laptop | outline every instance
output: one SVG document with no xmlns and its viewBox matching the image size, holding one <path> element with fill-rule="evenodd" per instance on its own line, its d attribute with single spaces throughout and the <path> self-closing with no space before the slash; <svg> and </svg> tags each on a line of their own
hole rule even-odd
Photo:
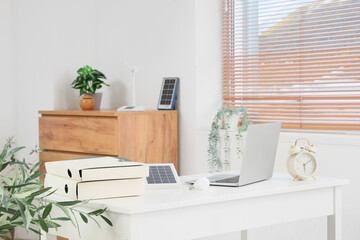
<svg viewBox="0 0 360 240">
<path fill-rule="evenodd" d="M 248 128 L 245 141 L 245 147 L 241 169 L 238 174 L 226 174 L 226 173 L 215 175 L 208 177 L 211 186 L 221 186 L 238 187 L 261 181 L 266 180 L 272 177 L 276 155 L 281 125 L 281 123 L 269 123 L 267 124 L 260 124 L 250 125 Z M 189 182 L 193 184 L 196 180 Z"/>
</svg>

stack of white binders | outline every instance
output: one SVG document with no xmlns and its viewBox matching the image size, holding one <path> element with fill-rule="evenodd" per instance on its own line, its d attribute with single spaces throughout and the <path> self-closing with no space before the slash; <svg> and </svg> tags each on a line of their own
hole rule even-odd
<svg viewBox="0 0 360 240">
<path fill-rule="evenodd" d="M 100 158 L 95 158 L 71 160 L 51 162 L 46 162 L 45 165 L 47 173 L 45 177 L 45 187 L 51 187 L 56 190 L 56 194 L 68 197 L 72 199 L 80 200 L 135 196 L 143 194 L 145 186 L 145 182 L 144 178 L 149 175 L 149 169 L 147 165 L 141 163 L 131 162 L 124 162 L 116 158 L 110 157 L 98 157 Z"/>
</svg>

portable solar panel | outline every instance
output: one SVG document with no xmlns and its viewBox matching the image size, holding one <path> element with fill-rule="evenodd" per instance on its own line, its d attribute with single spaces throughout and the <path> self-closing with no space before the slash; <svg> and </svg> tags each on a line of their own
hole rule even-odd
<svg viewBox="0 0 360 240">
<path fill-rule="evenodd" d="M 177 188 L 181 187 L 181 183 L 175 168 L 173 164 L 171 163 L 165 163 L 163 164 L 148 164 L 149 168 L 149 175 L 150 176 L 146 177 L 147 188 Z"/>
<path fill-rule="evenodd" d="M 158 109 L 161 110 L 174 110 L 175 108 L 175 103 L 177 92 L 179 78 L 175 77 L 165 77 L 167 78 L 163 78 L 163 79 L 159 100 L 158 105 Z"/>
</svg>

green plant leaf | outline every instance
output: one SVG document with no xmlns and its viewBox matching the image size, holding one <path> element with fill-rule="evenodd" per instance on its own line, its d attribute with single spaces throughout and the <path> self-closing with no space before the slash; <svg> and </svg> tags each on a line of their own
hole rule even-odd
<svg viewBox="0 0 360 240">
<path fill-rule="evenodd" d="M 15 220 L 21 216 L 20 211 L 21 210 L 17 210 L 10 220 L 10 221 L 14 222 Z"/>
<path fill-rule="evenodd" d="M 40 161 L 38 162 L 31 168 L 30 173 L 31 173 L 38 169 L 38 167 L 43 163 Z"/>
<path fill-rule="evenodd" d="M 103 78 L 106 79 L 105 75 L 101 72 L 97 70 L 94 71 L 97 71 L 99 78 Z"/>
<path fill-rule="evenodd" d="M 23 192 L 21 193 L 17 193 L 12 195 L 13 198 L 16 198 L 21 199 L 26 198 L 31 195 L 31 192 Z"/>
<path fill-rule="evenodd" d="M 80 89 L 84 87 L 84 84 L 78 84 L 73 87 L 75 89 Z"/>
<path fill-rule="evenodd" d="M 90 215 L 99 215 L 103 213 L 108 209 L 106 208 L 102 209 L 100 209 L 87 213 Z"/>
<path fill-rule="evenodd" d="M 39 216 L 39 220 L 38 218 L 41 227 L 43 231 L 44 230 L 47 234 L 48 232 L 48 227 L 44 220 Z"/>
<path fill-rule="evenodd" d="M 76 216 L 73 210 L 73 209 L 70 208 L 70 210 L 74 218 L 76 225 L 76 229 L 77 227 L 79 237 L 81 238 L 80 229 L 79 228 L 79 224 Z"/>
<path fill-rule="evenodd" d="M 4 160 L 6 155 L 7 155 L 7 152 L 8 148 L 6 147 L 4 147 L 0 155 L 0 160 Z"/>
<path fill-rule="evenodd" d="M 46 218 L 50 213 L 52 208 L 52 204 L 50 204 L 52 203 L 48 204 L 45 208 L 43 212 L 42 218 L 46 219 Z"/>
<path fill-rule="evenodd" d="M 85 223 L 88 223 L 88 219 L 87 218 L 83 213 L 79 212 L 80 215 L 82 219 Z"/>
<path fill-rule="evenodd" d="M 33 213 L 32 215 L 27 207 L 25 207 L 25 210 L 26 222 L 24 222 L 25 228 L 26 229 L 28 230 L 32 219 L 33 217 Z"/>
<path fill-rule="evenodd" d="M 74 222 L 72 220 L 68 209 L 60 205 L 57 205 L 57 202 L 55 205 L 61 209 L 70 220 L 71 218 L 71 221 L 75 227 L 75 225 Z"/>
<path fill-rule="evenodd" d="M 32 193 L 31 196 L 34 197 L 42 194 L 50 190 L 51 188 L 52 187 L 47 187 L 45 188 L 44 188 Z"/>
<path fill-rule="evenodd" d="M 43 198 L 44 198 L 53 194 L 58 190 L 56 189 L 52 191 L 43 196 Z"/>
<path fill-rule="evenodd" d="M 60 217 L 56 218 L 52 218 L 52 220 L 59 221 L 70 221 L 71 219 L 72 218 L 64 217 Z"/>
<path fill-rule="evenodd" d="M 57 202 L 58 205 L 63 206 L 72 206 L 80 203 L 83 201 L 77 200 L 73 201 L 67 201 Z"/>
<path fill-rule="evenodd" d="M 8 154 L 9 155 L 13 155 L 19 151 L 25 148 L 24 146 L 20 146 L 22 147 L 18 147 L 11 150 Z"/>
<path fill-rule="evenodd" d="M 27 221 L 23 208 L 23 204 L 17 199 L 15 199 L 16 204 L 17 204 L 21 215 L 23 219 L 23 223 L 26 223 Z"/>
<path fill-rule="evenodd" d="M 22 175 L 21 180 L 23 182 L 24 182 L 27 175 L 26 176 L 25 170 L 23 165 L 19 165 L 19 166 L 21 173 L 21 177 Z"/>
<path fill-rule="evenodd" d="M 33 185 L 38 185 L 38 183 L 32 182 L 27 182 L 27 183 L 15 185 L 9 186 L 4 186 L 4 188 L 10 189 L 19 188 L 24 186 Z"/>
<path fill-rule="evenodd" d="M 38 231 L 33 228 L 30 228 L 28 229 L 35 233 L 39 235 L 42 235 L 40 231 Z"/>
<path fill-rule="evenodd" d="M 49 228 L 54 228 L 55 230 L 59 229 L 57 228 L 62 226 L 61 225 L 55 222 L 47 220 L 45 220 L 45 221 Z"/>
<path fill-rule="evenodd" d="M 10 163 L 11 162 L 6 162 L 1 164 L 0 165 L 0 171 L 1 171 L 7 167 Z"/>
<path fill-rule="evenodd" d="M 103 220 L 110 226 L 113 226 L 112 222 L 107 218 L 105 216 L 101 215 L 100 215 Z"/>
<path fill-rule="evenodd" d="M 0 223 L 2 224 L 6 223 L 7 215 L 5 214 L 1 216 L 0 217 Z"/>
<path fill-rule="evenodd" d="M 35 179 L 43 175 L 45 173 L 41 172 L 36 172 L 34 173 L 27 178 L 26 181 L 26 182 L 30 182 L 30 181 Z"/>
<path fill-rule="evenodd" d="M 95 93 L 95 90 L 93 86 L 90 86 L 89 90 L 91 91 L 89 92 Z"/>
<path fill-rule="evenodd" d="M 5 176 L 0 176 L 0 177 L 4 182 L 5 184 L 9 185 L 13 185 L 12 181 L 9 177 Z"/>
</svg>

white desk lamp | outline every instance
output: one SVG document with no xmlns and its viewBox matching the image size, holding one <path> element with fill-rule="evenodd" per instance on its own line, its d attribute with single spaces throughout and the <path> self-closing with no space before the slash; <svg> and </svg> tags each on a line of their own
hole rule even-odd
<svg viewBox="0 0 360 240">
<path fill-rule="evenodd" d="M 139 71 L 140 70 L 136 67 L 132 67 L 123 59 L 124 64 L 128 67 L 131 72 L 132 90 L 132 105 L 122 106 L 117 109 L 117 111 L 144 111 L 145 109 L 145 107 L 143 106 L 136 106 L 136 102 L 135 85 L 135 73 Z"/>
</svg>

